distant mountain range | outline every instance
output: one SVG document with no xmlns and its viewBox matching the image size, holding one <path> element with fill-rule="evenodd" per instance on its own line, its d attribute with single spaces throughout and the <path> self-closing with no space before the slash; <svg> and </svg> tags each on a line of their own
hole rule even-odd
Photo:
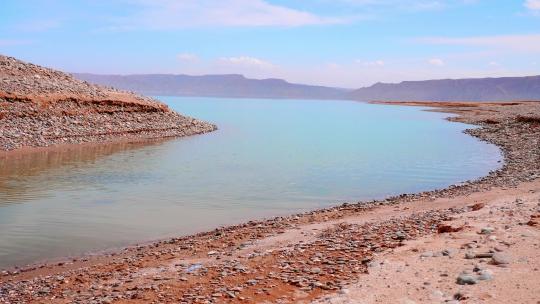
<svg viewBox="0 0 540 304">
<path fill-rule="evenodd" d="M 499 101 L 540 100 L 540 76 L 491 78 L 429 80 L 423 81 L 406 81 L 394 84 L 388 83 L 379 83 L 355 90 L 290 83 L 281 79 L 248 79 L 241 75 L 232 74 L 228 75 L 213 75 L 197 76 L 162 74 L 119 75 L 74 74 L 76 78 L 100 85 L 104 85 L 148 95 L 195 96 L 251 98 L 288 98 L 311 99 L 343 99 L 367 101 Z"/>
<path fill-rule="evenodd" d="M 530 76 L 528 77 L 514 77 L 492 78 L 431 80 L 421 81 L 406 81 L 396 84 L 378 83 L 372 86 L 356 90 L 352 92 L 348 93 L 348 98 L 358 100 L 403 101 L 518 101 L 540 100 L 540 76 Z"/>
<path fill-rule="evenodd" d="M 148 95 L 195 96 L 220 97 L 255 98 L 294 98 L 317 99 L 331 99 L 342 98 L 349 90 L 320 86 L 293 84 L 281 79 L 249 79 L 237 74 L 193 76 L 185 75 L 157 74 L 129 75 L 107 75 L 85 74 L 73 74 L 74 77 L 96 84 L 104 85 Z"/>
</svg>

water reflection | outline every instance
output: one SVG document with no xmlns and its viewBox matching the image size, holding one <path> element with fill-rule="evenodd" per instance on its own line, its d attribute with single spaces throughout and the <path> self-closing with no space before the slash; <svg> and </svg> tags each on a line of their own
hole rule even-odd
<svg viewBox="0 0 540 304">
<path fill-rule="evenodd" d="M 0 206 L 13 203 L 22 203 L 48 197 L 50 193 L 74 184 L 87 183 L 87 185 L 96 184 L 92 181 L 96 176 L 85 175 L 84 171 L 93 166 L 98 161 L 118 153 L 144 149 L 147 157 L 153 157 L 157 150 L 148 148 L 161 146 L 167 139 L 152 140 L 128 142 L 79 145 L 73 145 L 61 147 L 54 147 L 24 151 L 8 152 L 0 152 Z M 136 162 L 136 158 L 128 157 L 124 161 Z M 134 164 L 124 164 L 126 166 L 131 168 Z M 118 179 L 119 175 L 113 178 Z M 145 176 L 138 176 L 139 179 Z"/>
</svg>

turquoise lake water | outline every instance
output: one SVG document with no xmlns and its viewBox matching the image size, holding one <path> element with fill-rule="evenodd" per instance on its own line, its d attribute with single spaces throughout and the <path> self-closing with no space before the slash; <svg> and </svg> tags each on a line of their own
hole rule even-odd
<svg viewBox="0 0 540 304">
<path fill-rule="evenodd" d="M 184 235 L 246 220 L 285 214 L 338 204 L 445 187 L 462 181 L 479 177 L 500 166 L 501 156 L 498 148 L 462 133 L 469 126 L 444 120 L 445 114 L 424 111 L 420 108 L 377 105 L 347 101 L 282 100 L 158 97 L 179 112 L 215 123 L 219 128 L 217 132 L 193 137 L 133 144 L 113 144 L 44 151 L 0 160 L 0 268 L 93 251 L 176 235 Z"/>
</svg>

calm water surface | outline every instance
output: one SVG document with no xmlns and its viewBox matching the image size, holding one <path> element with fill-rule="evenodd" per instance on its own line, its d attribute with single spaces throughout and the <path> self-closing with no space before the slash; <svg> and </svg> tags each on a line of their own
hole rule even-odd
<svg viewBox="0 0 540 304">
<path fill-rule="evenodd" d="M 0 158 L 0 268 L 135 243 L 146 240 L 196 232 L 249 219 L 279 215 L 346 202 L 444 187 L 464 180 L 477 178 L 498 167 L 501 158 L 499 149 L 462 133 L 468 126 L 443 120 L 445 114 L 426 112 L 418 108 L 376 105 L 343 101 L 272 100 L 160 97 L 174 109 L 186 114 L 216 123 L 220 129 L 214 133 L 187 138 L 147 143 L 100 145 L 48 151 Z"/>
</svg>

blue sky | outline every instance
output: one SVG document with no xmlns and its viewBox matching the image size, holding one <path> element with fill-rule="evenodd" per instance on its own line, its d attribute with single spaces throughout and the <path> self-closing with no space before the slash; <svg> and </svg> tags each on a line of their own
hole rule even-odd
<svg viewBox="0 0 540 304">
<path fill-rule="evenodd" d="M 540 0 L 265 0 L 29 0 L 23 1 L 3 0 L 0 6 L 0 53 L 69 72 L 113 73 L 118 74 L 145 73 L 208 74 L 237 73 L 256 78 L 283 78 L 295 82 L 355 88 L 379 82 L 441 78 L 516 76 L 540 74 Z"/>
</svg>

